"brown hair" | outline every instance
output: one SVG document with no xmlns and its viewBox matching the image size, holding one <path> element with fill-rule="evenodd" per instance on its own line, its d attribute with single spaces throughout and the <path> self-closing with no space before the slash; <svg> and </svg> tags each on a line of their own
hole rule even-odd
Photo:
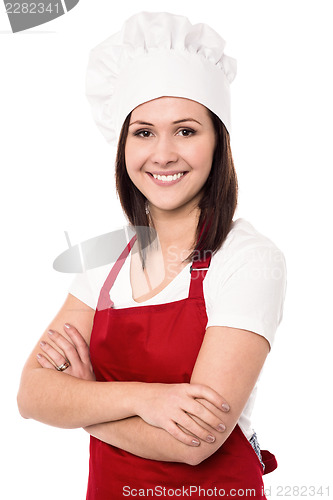
<svg viewBox="0 0 333 500">
<path fill-rule="evenodd" d="M 200 212 L 199 220 L 197 226 L 193 251 L 185 260 L 189 261 L 202 259 L 209 251 L 212 255 L 221 247 L 231 227 L 232 221 L 237 204 L 238 184 L 231 151 L 229 134 L 221 120 L 212 112 L 208 109 L 216 134 L 216 145 L 211 170 L 203 189 L 203 195 L 198 205 Z M 152 223 L 146 213 L 145 207 L 146 199 L 133 183 L 128 175 L 125 162 L 125 147 L 131 115 L 130 113 L 124 121 L 119 140 L 116 161 L 116 187 L 122 207 L 131 225 L 135 226 L 139 245 L 143 269 L 145 265 L 145 250 L 152 241 L 152 237 L 147 230 L 141 231 L 141 227 L 151 227 Z"/>
</svg>

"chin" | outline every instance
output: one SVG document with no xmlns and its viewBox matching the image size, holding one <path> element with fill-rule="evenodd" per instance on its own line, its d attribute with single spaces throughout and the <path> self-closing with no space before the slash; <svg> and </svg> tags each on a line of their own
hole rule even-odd
<svg viewBox="0 0 333 500">
<path fill-rule="evenodd" d="M 160 201 L 157 203 L 150 202 L 152 209 L 157 211 L 160 212 L 170 212 L 168 213 L 179 211 L 183 209 L 184 211 L 187 208 L 193 207 L 193 203 L 190 203 L 187 201 L 175 203 L 161 203 Z"/>
<path fill-rule="evenodd" d="M 153 206 L 154 210 L 166 212 L 170 212 L 178 209 L 182 206 L 180 205 L 167 205 L 153 204 Z"/>
</svg>

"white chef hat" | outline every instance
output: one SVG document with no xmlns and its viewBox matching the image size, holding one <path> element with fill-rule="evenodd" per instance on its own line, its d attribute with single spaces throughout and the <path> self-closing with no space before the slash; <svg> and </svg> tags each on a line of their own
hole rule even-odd
<svg viewBox="0 0 333 500">
<path fill-rule="evenodd" d="M 188 98 L 204 105 L 219 117 L 230 133 L 230 91 L 229 86 L 236 74 L 236 60 L 224 54 L 225 41 L 212 28 L 205 24 L 192 25 L 186 17 L 163 12 L 141 12 L 129 18 L 124 24 L 121 31 L 111 36 L 90 51 L 86 79 L 86 95 L 92 109 L 92 113 L 98 127 L 109 143 L 117 143 L 124 120 L 131 111 L 139 105 L 163 96 Z"/>
</svg>

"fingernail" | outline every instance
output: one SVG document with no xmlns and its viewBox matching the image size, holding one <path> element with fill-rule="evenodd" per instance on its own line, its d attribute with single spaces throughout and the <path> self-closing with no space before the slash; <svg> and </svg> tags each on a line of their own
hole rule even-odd
<svg viewBox="0 0 333 500">
<path fill-rule="evenodd" d="M 213 435 L 209 435 L 206 437 L 206 441 L 208 442 L 212 442 L 211 443 L 215 441 L 215 437 Z"/>
<path fill-rule="evenodd" d="M 199 446 L 200 442 L 198 440 L 194 439 L 193 438 L 192 443 L 193 445 L 198 446 Z"/>
<path fill-rule="evenodd" d="M 42 347 L 46 345 L 47 344 L 43 341 L 41 341 L 40 344 Z"/>
<path fill-rule="evenodd" d="M 225 431 L 226 428 L 224 424 L 219 424 L 217 427 L 218 430 L 221 431 Z"/>
<path fill-rule="evenodd" d="M 67 323 L 66 324 L 65 322 L 64 327 L 69 328 L 71 327 L 71 325 Z"/>
<path fill-rule="evenodd" d="M 222 405 L 222 409 L 225 411 L 229 411 L 230 410 L 230 406 L 226 403 L 223 403 Z"/>
<path fill-rule="evenodd" d="M 53 335 L 54 331 L 52 330 L 48 330 L 48 333 L 49 335 Z"/>
<path fill-rule="evenodd" d="M 42 356 L 41 354 L 37 354 L 37 358 L 39 359 L 43 357 Z"/>
</svg>

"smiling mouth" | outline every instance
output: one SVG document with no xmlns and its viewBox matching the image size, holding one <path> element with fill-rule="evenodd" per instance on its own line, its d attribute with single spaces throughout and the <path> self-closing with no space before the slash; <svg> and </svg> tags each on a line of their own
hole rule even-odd
<svg viewBox="0 0 333 500">
<path fill-rule="evenodd" d="M 152 176 L 154 179 L 165 182 L 171 182 L 179 179 L 187 173 L 188 172 L 181 172 L 174 174 L 170 175 L 172 174 L 164 175 L 156 174 L 148 172 L 150 176 Z"/>
</svg>

